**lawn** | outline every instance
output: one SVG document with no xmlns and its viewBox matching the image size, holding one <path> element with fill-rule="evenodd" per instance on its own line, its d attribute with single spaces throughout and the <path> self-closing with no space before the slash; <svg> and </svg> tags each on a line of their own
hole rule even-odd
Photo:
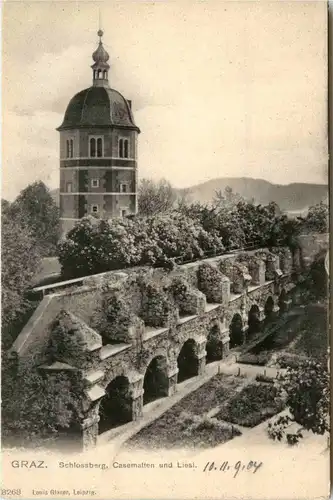
<svg viewBox="0 0 333 500">
<path fill-rule="evenodd" d="M 225 442 L 240 434 L 232 425 L 220 422 L 216 419 L 207 417 L 207 413 L 235 395 L 237 390 L 244 384 L 244 379 L 230 375 L 216 375 L 201 387 L 181 400 L 154 422 L 143 429 L 127 442 L 126 446 L 132 448 L 183 448 L 212 447 Z"/>
<path fill-rule="evenodd" d="M 280 412 L 284 407 L 283 402 L 277 396 L 277 389 L 269 383 L 257 382 L 253 382 L 243 388 L 240 392 L 236 394 L 230 399 L 225 404 L 216 416 L 217 419 L 251 428 L 259 424 L 270 417 Z"/>
</svg>

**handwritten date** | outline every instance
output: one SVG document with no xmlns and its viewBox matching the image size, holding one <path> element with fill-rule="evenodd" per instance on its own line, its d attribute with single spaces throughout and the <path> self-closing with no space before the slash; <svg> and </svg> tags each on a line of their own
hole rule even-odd
<svg viewBox="0 0 333 500">
<path fill-rule="evenodd" d="M 233 473 L 234 479 L 241 471 L 255 473 L 262 467 L 263 463 L 254 461 L 244 462 L 238 461 L 235 463 L 229 463 L 227 460 L 221 463 L 217 463 L 213 461 L 214 462 L 207 462 L 202 472 L 216 472 L 214 471 L 223 472 L 229 472 Z"/>
</svg>

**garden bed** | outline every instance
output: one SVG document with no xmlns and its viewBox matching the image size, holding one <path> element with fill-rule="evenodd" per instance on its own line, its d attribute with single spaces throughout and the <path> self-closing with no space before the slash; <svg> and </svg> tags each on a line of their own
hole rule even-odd
<svg viewBox="0 0 333 500">
<path fill-rule="evenodd" d="M 130 448 L 195 448 L 199 447 L 203 448 L 212 447 L 230 440 L 241 433 L 232 425 L 219 421 L 215 418 L 209 418 L 206 414 L 211 410 L 217 407 L 227 400 L 233 397 L 244 383 L 244 379 L 230 375 L 216 375 L 201 387 L 181 400 L 154 422 L 143 429 L 127 442 L 126 446 Z"/>
<path fill-rule="evenodd" d="M 225 421 L 242 426 L 251 428 L 259 424 L 265 420 L 280 412 L 284 407 L 283 402 L 277 396 L 277 389 L 269 383 L 258 382 L 254 382 L 242 388 L 242 391 L 236 394 L 227 402 L 216 416 L 217 419 Z"/>
</svg>

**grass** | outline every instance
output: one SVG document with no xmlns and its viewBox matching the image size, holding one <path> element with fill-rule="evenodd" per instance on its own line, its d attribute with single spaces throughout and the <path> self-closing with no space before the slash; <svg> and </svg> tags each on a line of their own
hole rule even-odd
<svg viewBox="0 0 333 500">
<path fill-rule="evenodd" d="M 227 402 L 221 410 L 216 416 L 217 419 L 227 421 L 242 426 L 251 428 L 259 424 L 268 418 L 283 410 L 283 402 L 277 396 L 277 389 L 270 384 L 258 382 L 253 382 L 243 388 L 241 392 L 237 394 Z"/>
<path fill-rule="evenodd" d="M 126 446 L 130 448 L 153 448 L 157 449 L 211 447 L 221 444 L 231 439 L 240 433 L 232 425 L 220 422 L 216 419 L 209 417 L 205 414 L 225 401 L 233 397 L 240 385 L 244 384 L 244 380 L 231 375 L 216 375 L 201 387 L 184 398 L 151 424 L 146 427 L 128 441 Z"/>
</svg>

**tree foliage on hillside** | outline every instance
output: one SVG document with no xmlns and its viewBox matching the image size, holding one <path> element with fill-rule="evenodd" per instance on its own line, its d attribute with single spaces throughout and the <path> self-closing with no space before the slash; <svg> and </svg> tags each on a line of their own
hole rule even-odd
<svg viewBox="0 0 333 500">
<path fill-rule="evenodd" d="M 153 215 L 171 211 L 173 208 L 177 197 L 176 192 L 169 181 L 163 179 L 157 182 L 150 179 L 142 179 L 139 185 L 138 194 L 138 211 L 140 215 L 147 216 L 151 216 Z"/>
<path fill-rule="evenodd" d="M 207 252 L 213 254 L 222 253 L 223 245 L 219 237 L 212 232 L 208 233 L 194 220 L 176 212 L 144 218 L 102 220 L 98 221 L 89 217 L 81 220 L 68 234 L 66 239 L 59 244 L 59 259 L 64 276 L 69 277 L 79 276 L 138 265 L 173 267 L 176 259 L 180 257 L 185 260 L 190 260 L 201 257 Z"/>
<path fill-rule="evenodd" d="M 328 232 L 329 222 L 329 208 L 328 204 L 322 201 L 318 204 L 310 207 L 307 214 L 305 218 L 298 218 L 301 222 L 303 229 L 312 232 L 324 233 Z"/>
<path fill-rule="evenodd" d="M 2 238 L 1 242 L 2 260 L 2 286 L 1 290 L 2 294 L 2 344 L 5 345 L 10 342 L 12 333 L 9 333 L 10 328 L 27 313 L 31 306 L 30 301 L 26 299 L 24 294 L 40 264 L 40 255 L 34 239 L 28 226 L 21 217 L 14 216 L 6 211 L 2 215 Z"/>
<path fill-rule="evenodd" d="M 50 193 L 50 191 L 43 182 L 39 181 L 29 185 L 24 189 L 10 206 L 8 210 L 12 217 L 21 218 L 24 220 L 30 231 L 31 235 L 39 249 L 42 256 L 54 255 L 60 234 L 59 210 Z"/>
</svg>

